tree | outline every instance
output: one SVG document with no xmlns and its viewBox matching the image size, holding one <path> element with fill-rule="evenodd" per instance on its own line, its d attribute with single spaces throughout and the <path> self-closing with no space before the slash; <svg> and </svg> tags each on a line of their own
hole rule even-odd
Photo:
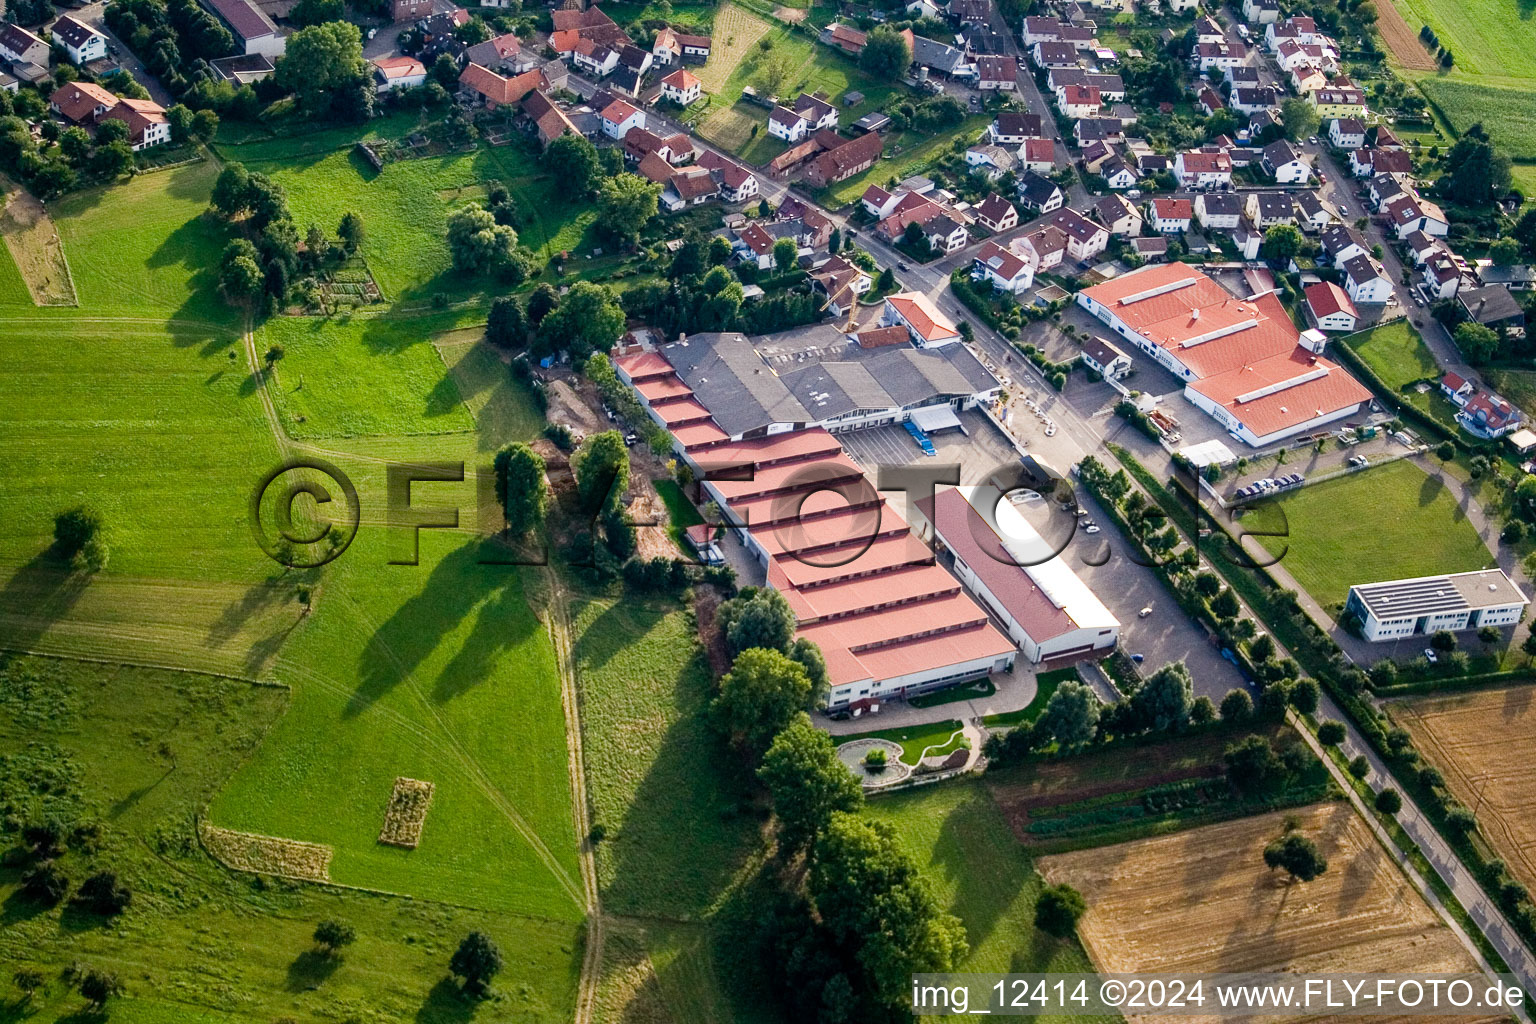
<svg viewBox="0 0 1536 1024">
<path fill-rule="evenodd" d="M 1193 585 L 1197 594 L 1203 598 L 1208 600 L 1216 596 L 1220 591 L 1222 586 L 1219 578 L 1215 573 L 1208 571 L 1201 571 L 1194 576 Z"/>
<path fill-rule="evenodd" d="M 305 242 L 305 253 L 310 267 L 318 268 L 324 265 L 330 258 L 331 244 L 318 224 L 311 223 L 306 231 Z"/>
<path fill-rule="evenodd" d="M 1192 698 L 1192 679 L 1183 661 L 1169 663 L 1156 671 L 1128 700 L 1132 719 L 1143 729 L 1166 731 L 1179 729 L 1187 722 Z"/>
<path fill-rule="evenodd" d="M 841 247 L 842 234 L 840 228 L 834 227 L 829 236 L 828 248 L 830 253 L 836 254 Z"/>
<path fill-rule="evenodd" d="M 1401 810 L 1403 803 L 1401 796 L 1396 790 L 1389 787 L 1385 788 L 1376 795 L 1374 802 L 1375 809 L 1387 815 L 1395 815 Z"/>
<path fill-rule="evenodd" d="M 1480 123 L 1475 123 L 1466 130 L 1446 154 L 1444 164 L 1447 174 L 1439 183 L 1446 194 L 1459 203 L 1470 206 L 1483 206 L 1496 200 L 1509 190 L 1511 182 L 1511 165 L 1508 157 L 1496 151 Z"/>
<path fill-rule="evenodd" d="M 366 235 L 364 224 L 360 215 L 353 211 L 348 211 L 341 217 L 337 230 L 337 236 L 341 243 L 345 253 L 349 256 L 355 253 L 365 239 Z"/>
<path fill-rule="evenodd" d="M 1087 908 L 1083 895 L 1069 884 L 1062 883 L 1055 885 L 1048 885 L 1041 892 L 1037 902 L 1034 920 L 1036 927 L 1058 938 L 1066 938 L 1072 935 L 1080 918 Z"/>
<path fill-rule="evenodd" d="M 54 522 L 54 550 L 63 559 L 74 560 L 102 536 L 103 522 L 100 512 L 88 506 L 79 506 L 56 515 Z"/>
<path fill-rule="evenodd" d="M 46 980 L 44 976 L 40 971 L 29 969 L 22 969 L 15 972 L 12 979 L 15 986 L 23 995 L 24 1003 L 30 1001 L 37 990 L 42 988 Z"/>
<path fill-rule="evenodd" d="M 78 986 L 79 993 L 99 1012 L 113 996 L 121 995 L 124 990 L 123 984 L 115 974 L 99 968 L 88 968 L 80 975 Z"/>
<path fill-rule="evenodd" d="M 500 296 L 494 300 L 489 312 L 485 337 L 487 341 L 499 348 L 517 350 L 527 345 L 528 325 L 522 308 L 513 296 Z"/>
<path fill-rule="evenodd" d="M 798 663 L 805 669 L 813 687 L 813 692 L 820 693 L 826 689 L 829 683 L 829 677 L 824 656 L 816 643 L 808 638 L 802 637 L 796 639 L 787 652 L 790 658 Z"/>
<path fill-rule="evenodd" d="M 1345 726 L 1341 722 L 1334 720 L 1325 720 L 1318 725 L 1317 732 L 1317 737 L 1320 743 L 1326 746 L 1339 746 L 1347 736 Z"/>
<path fill-rule="evenodd" d="M 71 881 L 63 871 L 53 860 L 44 860 L 31 867 L 22 877 L 22 893 L 34 902 L 47 907 L 55 906 L 64 899 L 68 892 Z"/>
<path fill-rule="evenodd" d="M 1269 741 L 1263 736 L 1250 736 L 1227 747 L 1224 753 L 1224 760 L 1229 781 L 1240 791 L 1251 792 L 1259 789 L 1279 771 L 1279 761 Z"/>
<path fill-rule="evenodd" d="M 1035 726 L 1036 732 L 1053 738 L 1063 750 L 1071 750 L 1085 745 L 1093 739 L 1100 714 L 1098 698 L 1087 685 L 1073 680 L 1061 682 L 1052 694 Z"/>
<path fill-rule="evenodd" d="M 661 186 L 636 175 L 625 173 L 603 180 L 599 190 L 597 225 L 612 237 L 624 242 L 633 242 L 643 228 L 657 212 Z"/>
<path fill-rule="evenodd" d="M 1491 646 L 1500 642 L 1504 636 L 1498 627 L 1492 626 L 1483 626 L 1477 632 L 1477 638 L 1484 646 Z"/>
<path fill-rule="evenodd" d="M 232 162 L 225 165 L 218 176 L 211 194 L 211 206 L 227 219 L 231 219 L 248 209 L 250 198 L 250 176 L 242 164 Z"/>
<path fill-rule="evenodd" d="M 1249 645 L 1249 653 L 1254 662 L 1264 662 L 1274 657 L 1276 650 L 1275 644 L 1270 634 L 1263 634 L 1255 638 Z"/>
<path fill-rule="evenodd" d="M 1263 243 L 1265 259 L 1284 265 L 1289 263 L 1301 251 L 1304 241 L 1300 232 L 1293 224 L 1274 224 L 1266 230 Z"/>
<path fill-rule="evenodd" d="M 1316 132 L 1320 122 L 1313 106 L 1301 97 L 1291 97 L 1281 103 L 1280 114 L 1286 135 L 1293 142 L 1306 138 Z"/>
<path fill-rule="evenodd" d="M 716 622 L 726 641 L 727 650 L 733 657 L 750 648 L 763 648 L 789 653 L 794 637 L 796 618 L 782 594 L 774 588 L 744 588 L 739 595 L 721 604 L 717 611 Z"/>
<path fill-rule="evenodd" d="M 587 514 L 595 516 L 622 507 L 623 496 L 628 487 L 630 470 L 628 452 L 618 431 L 610 430 L 588 436 L 571 460 L 571 467 L 576 479 L 578 497 L 582 508 Z"/>
<path fill-rule="evenodd" d="M 1241 607 L 1234 593 L 1230 588 L 1226 588 L 1209 602 L 1210 609 L 1217 618 L 1225 620 L 1234 619 L 1240 614 Z"/>
<path fill-rule="evenodd" d="M 341 949 L 353 943 L 356 938 L 356 931 L 351 925 L 332 919 L 320 921 L 313 934 L 313 940 L 326 956 L 335 957 Z"/>
<path fill-rule="evenodd" d="M 1291 689 L 1289 699 L 1292 706 L 1299 712 L 1306 715 L 1315 713 L 1319 705 L 1320 695 L 1319 687 L 1315 680 L 1307 678 L 1297 681 Z"/>
<path fill-rule="evenodd" d="M 220 123 L 219 115 L 211 109 L 203 109 L 195 111 L 193 119 L 192 135 L 197 139 L 203 142 L 212 142 L 216 137 Z"/>
<path fill-rule="evenodd" d="M 510 275 L 521 281 L 522 262 L 517 250 L 518 236 L 513 228 L 497 223 L 493 214 L 478 203 L 470 203 L 450 213 L 447 219 L 447 239 L 455 268 L 470 273 L 493 273 L 505 277 Z"/>
<path fill-rule="evenodd" d="M 115 916 L 125 911 L 132 902 L 132 891 L 111 870 L 104 870 L 90 876 L 81 885 L 75 900 L 94 913 L 101 916 Z"/>
<path fill-rule="evenodd" d="M 1217 720 L 1217 712 L 1215 704 L 1210 697 L 1203 695 L 1195 698 L 1190 706 L 1189 721 L 1193 724 L 1199 726 L 1207 725 Z"/>
<path fill-rule="evenodd" d="M 302 28 L 287 38 L 284 54 L 276 63 L 275 81 L 283 89 L 293 93 L 300 112 L 310 116 L 320 116 L 336 113 L 357 114 L 358 92 L 370 97 L 372 89 L 363 55 L 360 31 L 355 24 L 339 20 Z M 362 115 L 371 114 L 371 104 L 365 99 Z"/>
<path fill-rule="evenodd" d="M 509 532 L 515 536 L 521 536 L 541 526 L 544 522 L 549 498 L 544 459 L 527 444 L 515 443 L 503 447 L 494 458 L 496 496 L 505 514 Z"/>
<path fill-rule="evenodd" d="M 450 971 L 455 975 L 462 978 L 464 991 L 472 995 L 480 995 L 485 992 L 491 980 L 500 970 L 503 964 L 502 956 L 499 949 L 490 937 L 479 931 L 471 931 L 461 942 L 449 961 Z"/>
<path fill-rule="evenodd" d="M 757 772 L 770 794 L 778 821 L 781 848 L 790 853 L 806 849 L 826 828 L 835 812 L 855 812 L 863 803 L 862 789 L 857 779 L 839 759 L 830 735 L 814 727 L 806 713 L 799 713 L 772 741 Z"/>
<path fill-rule="evenodd" d="M 866 72 L 883 81 L 894 82 L 900 78 L 912 61 L 911 49 L 903 35 L 890 26 L 880 25 L 870 32 L 859 58 L 860 65 Z"/>
<path fill-rule="evenodd" d="M 1518 240 L 1512 237 L 1504 237 L 1496 240 L 1489 246 L 1489 255 L 1495 266 L 1510 266 L 1520 262 L 1522 250 L 1522 246 Z"/>
<path fill-rule="evenodd" d="M 289 20 L 299 27 L 305 27 L 344 19 L 344 6 L 342 0 L 300 0 L 289 13 Z"/>
<path fill-rule="evenodd" d="M 901 1007 L 913 973 L 951 971 L 968 952 L 964 927 L 957 918 L 945 912 L 910 857 L 900 847 L 892 826 L 840 811 L 835 814 L 813 848 L 807 890 L 822 923 L 838 947 L 857 967 L 862 988 L 876 1001 L 888 1007 Z"/>
<path fill-rule="evenodd" d="M 259 263 L 255 247 L 246 239 L 235 239 L 228 244 L 222 257 L 218 277 L 219 289 L 228 301 L 235 304 L 247 304 L 263 293 L 265 286 L 265 275 Z"/>
<path fill-rule="evenodd" d="M 798 246 L 793 238 L 780 238 L 775 242 L 772 252 L 776 269 L 780 273 L 786 273 L 796 266 L 798 259 Z"/>
<path fill-rule="evenodd" d="M 894 290 L 895 286 L 894 272 L 888 266 L 882 269 L 877 281 L 877 288 L 882 292 L 888 292 Z"/>
<path fill-rule="evenodd" d="M 1457 325 L 1453 333 L 1453 337 L 1457 346 L 1469 361 L 1478 365 L 1486 364 L 1494 359 L 1499 350 L 1499 339 L 1497 333 L 1491 328 L 1473 321 L 1466 321 Z"/>
<path fill-rule="evenodd" d="M 730 670 L 721 678 L 718 696 L 714 700 L 713 707 L 725 731 L 736 745 L 755 759 L 767 750 L 775 736 L 808 707 L 813 693 L 810 681 L 803 667 L 778 651 L 751 647 L 736 657 Z"/>
<path fill-rule="evenodd" d="M 625 317 L 624 309 L 604 286 L 587 281 L 577 281 L 560 300 L 557 308 L 545 315 L 539 325 L 540 343 L 549 353 L 565 349 L 575 359 L 580 360 L 595 352 L 607 352 L 624 333 Z M 533 299 L 538 295 L 537 290 L 530 299 L 530 316 Z"/>
<path fill-rule="evenodd" d="M 1430 647 L 1441 653 L 1448 653 L 1455 650 L 1457 646 L 1457 640 L 1454 634 L 1446 630 L 1438 630 L 1430 637 Z"/>
<path fill-rule="evenodd" d="M 540 326 L 547 315 L 555 310 L 560 302 L 559 295 L 549 283 L 539 283 L 529 295 L 526 312 L 529 323 L 536 328 Z"/>
<path fill-rule="evenodd" d="M 563 135 L 551 141 L 542 158 L 545 166 L 560 184 L 562 193 L 573 196 L 585 196 L 602 173 L 597 148 L 584 137 L 573 135 Z"/>
<path fill-rule="evenodd" d="M 165 110 L 165 117 L 170 127 L 173 143 L 185 143 L 193 137 L 193 131 L 195 120 L 194 112 L 184 104 L 178 103 Z"/>
<path fill-rule="evenodd" d="M 1253 700 L 1246 690 L 1234 688 L 1228 691 L 1221 701 L 1220 710 L 1222 720 L 1230 722 L 1242 722 L 1251 718 L 1254 709 Z"/>
<path fill-rule="evenodd" d="M 1263 851 L 1264 863 L 1272 870 L 1276 868 L 1284 869 L 1292 879 L 1309 883 L 1327 870 L 1327 861 L 1310 838 L 1295 832 L 1290 832 L 1268 844 Z"/>
</svg>

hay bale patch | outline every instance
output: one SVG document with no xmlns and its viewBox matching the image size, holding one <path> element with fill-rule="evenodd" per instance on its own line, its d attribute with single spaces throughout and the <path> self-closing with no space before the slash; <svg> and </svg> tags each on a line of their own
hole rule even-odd
<svg viewBox="0 0 1536 1024">
<path fill-rule="evenodd" d="M 215 859 L 231 869 L 308 881 L 329 882 L 328 868 L 333 852 L 331 846 L 226 829 L 200 821 L 199 834 L 203 845 Z"/>
<path fill-rule="evenodd" d="M 411 849 L 417 847 L 435 786 L 429 782 L 403 777 L 396 777 L 379 838 L 380 843 Z"/>
</svg>

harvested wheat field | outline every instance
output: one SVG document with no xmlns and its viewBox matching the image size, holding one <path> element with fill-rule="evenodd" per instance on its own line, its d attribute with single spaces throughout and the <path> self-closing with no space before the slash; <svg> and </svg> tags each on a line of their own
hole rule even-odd
<svg viewBox="0 0 1536 1024">
<path fill-rule="evenodd" d="M 8 180 L 0 176 L 0 190 L 4 191 L 3 212 L 0 216 L 0 232 L 36 305 L 76 305 L 76 296 L 57 229 L 40 201 Z"/>
<path fill-rule="evenodd" d="M 709 61 L 695 72 L 701 81 L 703 90 L 711 94 L 719 94 L 724 88 L 727 80 L 738 68 L 756 43 L 773 28 L 771 23 L 748 10 L 735 4 L 723 4 L 717 13 L 712 28 L 713 49 Z"/>
<path fill-rule="evenodd" d="M 396 777 L 392 792 L 385 814 L 384 823 L 379 836 L 380 843 L 413 849 L 418 845 L 434 789 L 433 783 L 405 777 Z"/>
<path fill-rule="evenodd" d="M 1088 907 L 1078 932 L 1097 968 L 1109 972 L 1235 972 L 1456 973 L 1477 971 L 1476 962 L 1395 866 L 1348 804 L 1341 801 L 1218 824 L 1175 834 L 1038 859 L 1037 866 L 1050 883 L 1068 882 L 1082 892 Z M 1326 873 L 1311 883 L 1288 883 L 1283 872 L 1271 872 L 1262 861 L 1263 846 L 1283 833 L 1287 816 L 1299 818 L 1301 831 L 1316 841 L 1329 863 Z"/>
<path fill-rule="evenodd" d="M 200 821 L 199 835 L 205 848 L 217 860 L 232 869 L 308 881 L 329 881 L 329 862 L 333 852 L 330 846 L 226 829 Z"/>
<path fill-rule="evenodd" d="M 1440 697 L 1393 705 L 1393 716 L 1410 731 L 1420 752 L 1442 771 L 1453 795 L 1469 807 L 1476 807 L 1482 832 L 1519 881 L 1536 888 L 1536 821 L 1531 810 L 1536 804 L 1536 774 L 1531 767 L 1536 751 L 1536 688 L 1521 686 L 1450 697 Z"/>
</svg>

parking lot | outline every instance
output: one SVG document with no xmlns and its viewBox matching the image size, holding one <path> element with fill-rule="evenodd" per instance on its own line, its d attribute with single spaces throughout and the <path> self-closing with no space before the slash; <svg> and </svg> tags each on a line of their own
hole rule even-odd
<svg viewBox="0 0 1536 1024">
<path fill-rule="evenodd" d="M 1149 674 L 1168 662 L 1183 660 L 1191 671 L 1195 693 L 1219 702 L 1229 689 L 1243 686 L 1241 675 L 1208 641 L 1203 629 L 1183 615 L 1148 567 L 1134 563 L 1106 516 L 1079 490 L 1079 499 L 1090 512 L 1085 518 L 1101 526 L 1102 532 L 1092 536 L 1080 529 L 1061 555 L 1121 622 L 1120 647 L 1129 654 L 1143 654 L 1142 673 Z M 982 413 L 973 410 L 959 416 L 968 433 L 949 431 L 930 436 L 937 454 L 926 458 L 903 426 L 892 425 L 838 435 L 845 449 L 875 480 L 879 466 L 926 465 L 958 465 L 961 483 L 979 483 L 1000 468 L 1009 469 L 1018 465 L 1018 455 L 1010 442 Z M 892 490 L 885 495 L 897 510 L 906 513 L 905 496 Z M 1139 616 L 1140 610 L 1152 609 L 1146 619 Z"/>
</svg>

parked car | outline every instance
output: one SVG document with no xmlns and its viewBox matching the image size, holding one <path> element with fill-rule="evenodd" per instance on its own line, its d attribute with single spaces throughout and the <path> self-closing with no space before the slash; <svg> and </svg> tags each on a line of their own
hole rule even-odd
<svg viewBox="0 0 1536 1024">
<path fill-rule="evenodd" d="M 1096 526 L 1088 526 L 1085 531 L 1086 534 L 1092 535 L 1101 532 L 1100 528 Z"/>
<path fill-rule="evenodd" d="M 1427 662 L 1431 664 L 1436 664 L 1438 661 L 1438 656 L 1433 648 L 1425 648 L 1423 652 Z"/>
<path fill-rule="evenodd" d="M 1151 606 L 1147 606 L 1138 611 L 1138 617 L 1143 619 L 1150 616 L 1153 612 L 1153 608 Z"/>
<path fill-rule="evenodd" d="M 1141 664 L 1144 660 L 1144 654 L 1140 653 L 1133 653 L 1131 656 L 1132 661 L 1137 664 Z"/>
<path fill-rule="evenodd" d="M 897 268 L 902 271 L 910 271 L 910 266 L 904 261 L 898 261 Z"/>
</svg>

